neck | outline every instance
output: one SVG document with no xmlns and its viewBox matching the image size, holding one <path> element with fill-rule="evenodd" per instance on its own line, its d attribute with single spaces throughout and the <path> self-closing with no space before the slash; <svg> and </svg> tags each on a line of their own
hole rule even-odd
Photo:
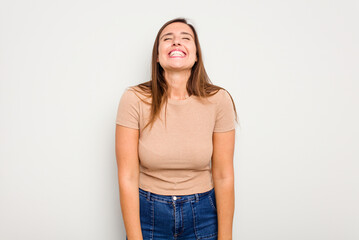
<svg viewBox="0 0 359 240">
<path fill-rule="evenodd" d="M 164 72 L 164 76 L 168 85 L 168 97 L 172 99 L 179 99 L 177 100 L 185 99 L 189 96 L 187 92 L 186 85 L 191 73 L 191 70 L 185 70 L 183 71 L 166 71 Z"/>
</svg>

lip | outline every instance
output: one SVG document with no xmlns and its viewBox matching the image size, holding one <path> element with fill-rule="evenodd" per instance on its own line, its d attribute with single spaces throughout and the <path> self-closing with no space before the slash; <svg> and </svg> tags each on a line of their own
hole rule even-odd
<svg viewBox="0 0 359 240">
<path fill-rule="evenodd" d="M 182 50 L 178 48 L 174 48 L 176 49 L 172 49 L 168 54 L 169 58 L 182 58 L 186 57 L 187 54 L 185 54 L 187 53 Z M 184 56 L 169 56 L 171 53 L 172 52 L 174 51 L 179 51 L 184 53 Z"/>
</svg>

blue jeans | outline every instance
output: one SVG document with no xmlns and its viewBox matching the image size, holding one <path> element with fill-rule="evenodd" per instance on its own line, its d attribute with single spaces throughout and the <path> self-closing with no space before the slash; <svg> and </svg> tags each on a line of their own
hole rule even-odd
<svg viewBox="0 0 359 240">
<path fill-rule="evenodd" d="M 207 192 L 188 195 L 175 195 L 177 196 L 161 195 L 152 193 L 139 188 L 140 208 L 140 218 L 143 240 L 198 240 L 202 239 L 209 240 L 217 240 L 218 227 L 216 201 L 214 188 Z M 125 240 L 128 240 L 127 235 Z"/>
</svg>

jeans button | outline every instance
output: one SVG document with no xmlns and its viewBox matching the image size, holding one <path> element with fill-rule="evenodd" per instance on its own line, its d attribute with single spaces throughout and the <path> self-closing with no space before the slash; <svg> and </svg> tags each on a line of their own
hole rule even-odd
<svg viewBox="0 0 359 240">
<path fill-rule="evenodd" d="M 173 200 L 177 200 L 177 197 L 175 196 L 173 196 Z"/>
</svg>

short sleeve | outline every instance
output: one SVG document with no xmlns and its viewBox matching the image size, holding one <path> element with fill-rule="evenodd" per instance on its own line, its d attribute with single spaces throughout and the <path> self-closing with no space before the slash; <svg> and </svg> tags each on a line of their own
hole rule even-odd
<svg viewBox="0 0 359 240">
<path fill-rule="evenodd" d="M 214 129 L 213 131 L 216 132 L 224 132 L 229 131 L 235 129 L 235 114 L 233 104 L 229 93 L 225 90 L 220 89 L 218 93 L 220 94 L 218 99 L 216 111 L 216 117 Z"/>
<path fill-rule="evenodd" d="M 138 129 L 139 129 L 139 123 L 140 117 L 139 106 L 140 100 L 136 95 L 133 90 L 126 89 L 122 95 L 118 106 L 116 121 L 116 124 L 131 128 Z"/>
</svg>

